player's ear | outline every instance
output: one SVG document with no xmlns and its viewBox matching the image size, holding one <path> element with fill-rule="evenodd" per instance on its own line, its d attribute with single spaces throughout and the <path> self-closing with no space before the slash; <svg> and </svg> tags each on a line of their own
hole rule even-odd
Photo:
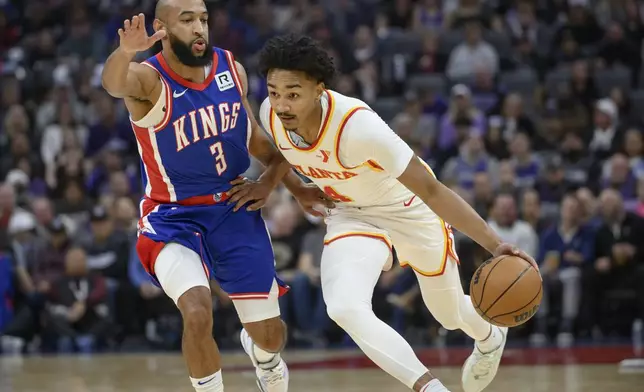
<svg viewBox="0 0 644 392">
<path fill-rule="evenodd" d="M 155 32 L 162 30 L 166 31 L 166 36 L 163 38 L 161 39 L 167 39 L 168 36 L 165 24 L 158 18 L 154 20 L 153 24 L 153 28 Z"/>
<path fill-rule="evenodd" d="M 326 88 L 324 83 L 322 82 L 320 83 L 318 83 L 316 90 L 316 95 L 318 99 L 318 100 L 322 98 L 321 97 L 325 89 Z"/>
</svg>

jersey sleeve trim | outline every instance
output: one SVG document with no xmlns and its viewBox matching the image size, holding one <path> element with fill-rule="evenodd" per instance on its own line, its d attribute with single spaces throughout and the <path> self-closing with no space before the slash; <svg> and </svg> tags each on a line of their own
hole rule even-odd
<svg viewBox="0 0 644 392">
<path fill-rule="evenodd" d="M 214 78 L 218 64 L 219 56 L 216 49 L 213 54 L 213 60 L 210 72 L 206 79 L 202 83 L 198 83 L 192 82 L 184 78 L 171 69 L 164 58 L 162 53 L 160 53 L 155 56 L 160 66 L 168 75 L 171 79 L 180 84 L 184 87 L 189 88 L 196 90 L 201 91 L 205 90 L 210 84 Z"/>
<path fill-rule="evenodd" d="M 239 92 L 242 97 L 244 96 L 243 90 L 243 86 L 241 82 L 234 58 L 234 57 L 230 51 L 226 50 L 224 50 L 230 70 L 232 74 L 234 81 L 235 85 L 236 85 Z"/>
<path fill-rule="evenodd" d="M 157 72 L 160 80 L 164 87 L 163 89 L 165 94 L 165 113 L 161 122 L 154 127 L 154 131 L 157 132 L 161 130 L 167 126 L 169 122 L 172 117 L 173 104 L 172 89 L 159 70 L 151 64 L 146 61 L 140 64 L 148 66 Z M 131 121 L 138 126 L 147 116 L 149 113 L 140 120 L 136 121 L 137 122 Z M 158 102 L 153 105 L 156 106 Z M 154 110 L 154 106 L 151 111 Z"/>
<path fill-rule="evenodd" d="M 349 120 L 354 114 L 360 110 L 366 110 L 370 111 L 372 110 L 366 107 L 360 106 L 351 109 L 345 114 L 340 123 L 337 135 L 334 143 L 335 147 L 335 156 L 338 163 L 341 167 L 347 170 L 354 169 L 361 166 L 365 164 L 369 164 L 371 168 L 376 168 L 383 171 L 382 167 L 381 167 L 374 162 L 370 161 L 365 162 L 359 166 L 349 167 L 343 164 L 340 157 L 340 142 L 342 134 Z"/>
</svg>

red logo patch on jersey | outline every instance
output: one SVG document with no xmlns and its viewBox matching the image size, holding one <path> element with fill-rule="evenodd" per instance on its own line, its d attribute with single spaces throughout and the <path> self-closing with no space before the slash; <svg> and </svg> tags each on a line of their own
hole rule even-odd
<svg viewBox="0 0 644 392">
<path fill-rule="evenodd" d="M 329 159 L 331 152 L 327 150 L 320 150 L 321 156 L 319 154 L 318 157 L 322 159 L 323 163 L 327 163 Z"/>
</svg>

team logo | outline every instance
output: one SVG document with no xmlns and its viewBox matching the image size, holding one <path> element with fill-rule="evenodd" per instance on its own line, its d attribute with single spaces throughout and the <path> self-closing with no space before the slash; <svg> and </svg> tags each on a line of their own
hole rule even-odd
<svg viewBox="0 0 644 392">
<path fill-rule="evenodd" d="M 220 202 L 222 198 L 222 194 L 220 193 L 216 193 L 218 194 L 214 194 L 213 197 L 215 202 Z"/>
<path fill-rule="evenodd" d="M 229 71 L 225 71 L 215 75 L 215 79 L 218 87 L 220 91 L 224 91 L 234 87 L 235 86 L 234 81 L 230 72 Z"/>
</svg>

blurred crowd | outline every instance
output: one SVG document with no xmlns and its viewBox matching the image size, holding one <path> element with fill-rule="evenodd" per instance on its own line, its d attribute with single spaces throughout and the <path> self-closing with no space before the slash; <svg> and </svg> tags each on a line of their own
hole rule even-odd
<svg viewBox="0 0 644 392">
<path fill-rule="evenodd" d="M 264 83 L 254 71 L 258 51 L 267 38 L 285 31 L 307 33 L 321 42 L 334 55 L 339 73 L 333 89 L 366 100 L 434 169 L 442 181 L 467 200 L 506 241 L 517 244 L 539 261 L 544 281 L 544 303 L 534 320 L 511 332 L 537 345 L 553 342 L 566 346 L 578 339 L 624 338 L 641 329 L 644 312 L 644 204 L 644 89 L 641 66 L 644 31 L 644 3 L 634 0 L 291 0 L 206 1 L 211 13 L 211 44 L 230 49 L 248 70 L 254 107 L 266 96 Z M 141 11 L 153 16 L 154 0 L 0 0 L 0 350 L 5 352 L 94 350 L 132 347 L 179 348 L 182 323 L 172 303 L 147 277 L 134 250 L 141 187 L 137 149 L 123 104 L 109 97 L 100 86 L 101 64 L 118 43 L 116 31 L 125 19 Z M 320 290 L 320 262 L 325 223 L 303 214 L 284 188 L 274 193 L 264 212 L 273 241 L 278 274 L 293 287 L 282 300 L 282 314 L 290 325 L 291 344 L 311 347 L 350 344 L 350 340 L 327 318 Z M 412 270 L 398 267 L 383 274 L 374 292 L 373 309 L 415 344 L 442 344 L 463 341 L 464 335 L 440 328 L 423 306 Z M 237 347 L 238 322 L 229 297 L 213 284 L 216 339 L 223 348 Z M 456 233 L 465 290 L 474 271 L 489 255 L 472 241 Z M 261 169 L 255 162 L 247 174 L 255 177 Z"/>
</svg>

